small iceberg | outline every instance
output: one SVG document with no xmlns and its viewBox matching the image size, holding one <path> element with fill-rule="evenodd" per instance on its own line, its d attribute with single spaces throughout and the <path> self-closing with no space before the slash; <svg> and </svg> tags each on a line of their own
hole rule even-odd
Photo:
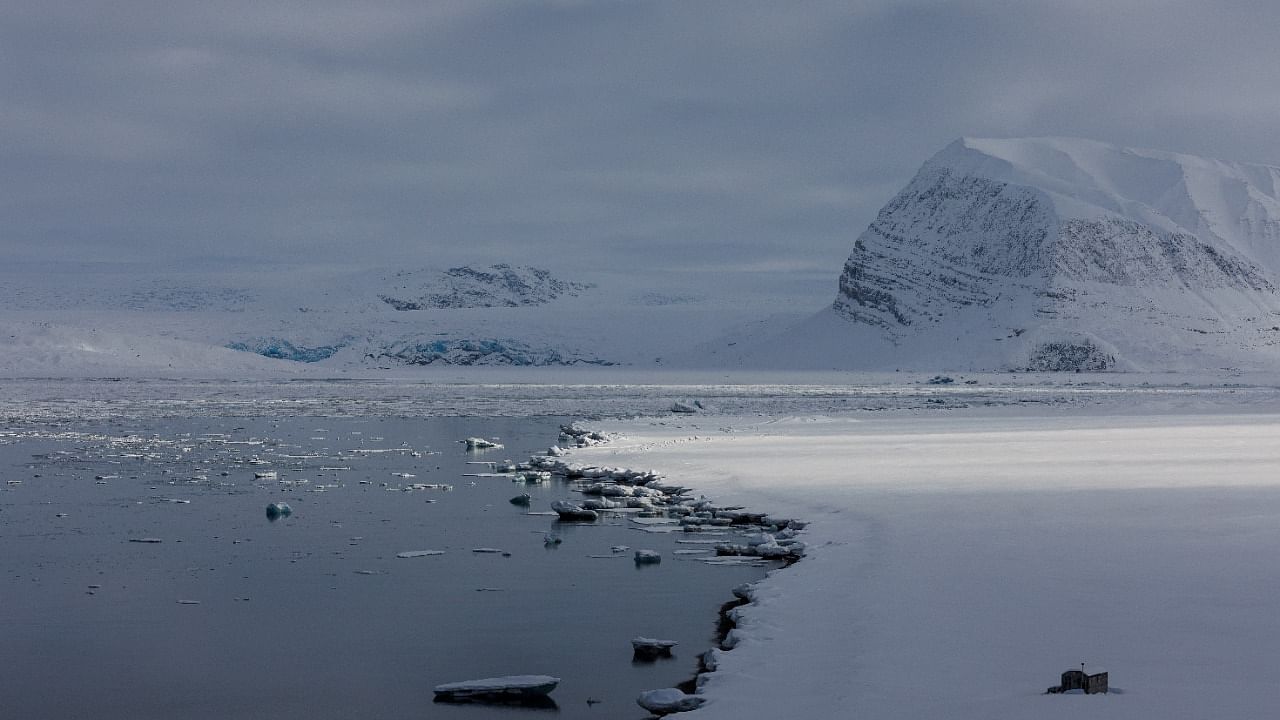
<svg viewBox="0 0 1280 720">
<path fill-rule="evenodd" d="M 637 565 L 650 564 L 656 564 L 661 563 L 661 555 L 658 551 L 646 549 L 635 550 L 634 557 L 634 561 Z"/>
<path fill-rule="evenodd" d="M 498 449 L 503 447 L 502 444 L 478 437 L 471 437 L 462 441 L 466 446 L 467 450 L 475 450 Z"/>
<path fill-rule="evenodd" d="M 530 704 L 541 705 L 552 701 L 546 696 L 557 687 L 561 679 L 544 675 L 517 675 L 456 682 L 436 686 L 433 691 L 437 702 L 476 702 Z"/>
<path fill-rule="evenodd" d="M 292 509 L 287 503 L 281 502 L 272 502 L 266 508 L 266 516 L 269 520 L 274 521 L 281 517 L 288 517 L 293 513 Z"/>
<path fill-rule="evenodd" d="M 631 640 L 633 651 L 633 658 L 637 660 L 651 661 L 661 657 L 671 657 L 673 647 L 679 643 L 675 641 L 641 637 L 637 637 Z"/>
<path fill-rule="evenodd" d="M 646 710 L 656 715 L 664 715 L 697 709 L 705 702 L 705 698 L 694 695 L 689 695 L 676 688 L 666 688 L 642 692 L 636 702 Z"/>
<path fill-rule="evenodd" d="M 559 515 L 560 520 L 567 521 L 593 521 L 597 520 L 599 516 L 596 511 L 583 508 L 581 505 L 567 500 L 556 500 L 551 505 L 552 509 Z"/>
</svg>

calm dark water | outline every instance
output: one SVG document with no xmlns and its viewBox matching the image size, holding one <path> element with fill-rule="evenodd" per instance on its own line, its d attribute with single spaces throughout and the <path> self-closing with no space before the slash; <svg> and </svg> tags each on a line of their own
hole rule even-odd
<svg viewBox="0 0 1280 720">
<path fill-rule="evenodd" d="M 642 718 L 633 698 L 642 690 L 673 685 L 694 673 L 697 655 L 711 645 L 717 609 L 734 585 L 763 576 L 761 567 L 707 565 L 682 552 L 708 546 L 678 543 L 684 534 L 649 534 L 620 515 L 593 525 L 565 525 L 507 502 L 522 490 L 534 496 L 532 510 L 546 510 L 553 499 L 578 496 L 561 482 L 526 487 L 504 478 L 467 478 L 462 474 L 488 470 L 468 461 L 522 459 L 555 440 L 557 419 L 200 419 L 43 427 L 0 434 L 0 579 L 3 583 L 0 619 L 0 714 L 17 718 L 502 718 L 553 714 L 565 718 Z M 434 704 L 431 689 L 438 683 L 509 674 L 547 674 L 562 677 L 555 711 Z M 629 640 L 638 634 L 679 640 L 675 659 L 633 665 Z M 455 441 L 473 435 L 500 437 L 506 448 L 478 456 Z M 661 565 L 638 567 L 616 545 L 661 550 Z M 276 500 L 289 503 L 294 514 L 270 523 L 263 509 Z M 399 551 L 444 550 L 444 555 L 400 560 Z M 449 484 L 454 489 L 402 489 L 412 483 Z M 543 545 L 547 531 L 564 538 L 558 547 Z M 254 479 L 254 472 L 276 471 L 279 479 Z M 511 555 L 472 552 L 483 547 L 503 549 Z"/>
</svg>

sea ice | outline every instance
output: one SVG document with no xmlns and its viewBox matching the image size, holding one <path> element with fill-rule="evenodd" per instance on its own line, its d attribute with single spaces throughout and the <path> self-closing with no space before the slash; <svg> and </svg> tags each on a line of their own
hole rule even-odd
<svg viewBox="0 0 1280 720">
<path fill-rule="evenodd" d="M 642 692 L 636 702 L 644 709 L 656 715 L 664 715 L 698 709 L 705 701 L 705 698 L 694 695 L 689 695 L 676 688 L 667 688 Z"/>
</svg>

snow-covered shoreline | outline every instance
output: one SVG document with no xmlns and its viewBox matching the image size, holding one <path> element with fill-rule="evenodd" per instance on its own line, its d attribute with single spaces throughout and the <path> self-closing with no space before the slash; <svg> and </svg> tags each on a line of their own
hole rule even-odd
<svg viewBox="0 0 1280 720">
<path fill-rule="evenodd" d="M 1037 717 L 1259 717 L 1271 706 L 1270 658 L 1280 641 L 1280 625 L 1269 609 L 1280 579 L 1274 557 L 1280 546 L 1280 449 L 1272 440 L 1280 429 L 1280 415 L 1149 415 L 1136 406 L 1128 417 L 1025 418 L 940 417 L 926 418 L 702 418 L 597 423 L 594 427 L 623 435 L 608 445 L 572 451 L 575 461 L 656 468 L 718 501 L 807 519 L 807 559 L 757 585 L 755 603 L 739 610 L 739 641 L 704 683 L 708 703 L 693 718 L 807 717 L 948 718 Z M 1060 672 L 1083 661 L 1109 666 L 1114 693 L 1098 698 L 1044 696 Z"/>
</svg>

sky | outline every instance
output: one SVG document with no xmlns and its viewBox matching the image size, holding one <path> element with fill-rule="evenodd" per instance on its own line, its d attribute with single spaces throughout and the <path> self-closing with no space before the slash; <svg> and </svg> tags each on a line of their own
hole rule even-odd
<svg viewBox="0 0 1280 720">
<path fill-rule="evenodd" d="M 265 0 L 0 3 L 0 251 L 11 263 L 146 262 L 185 268 L 341 264 L 413 266 L 506 261 L 567 270 L 826 273 L 834 280 L 858 233 L 928 157 L 958 137 L 1059 135 L 1280 165 L 1279 3 L 1092 0 L 940 2 L 699 2 L 419 0 L 399 1 Z"/>
</svg>

